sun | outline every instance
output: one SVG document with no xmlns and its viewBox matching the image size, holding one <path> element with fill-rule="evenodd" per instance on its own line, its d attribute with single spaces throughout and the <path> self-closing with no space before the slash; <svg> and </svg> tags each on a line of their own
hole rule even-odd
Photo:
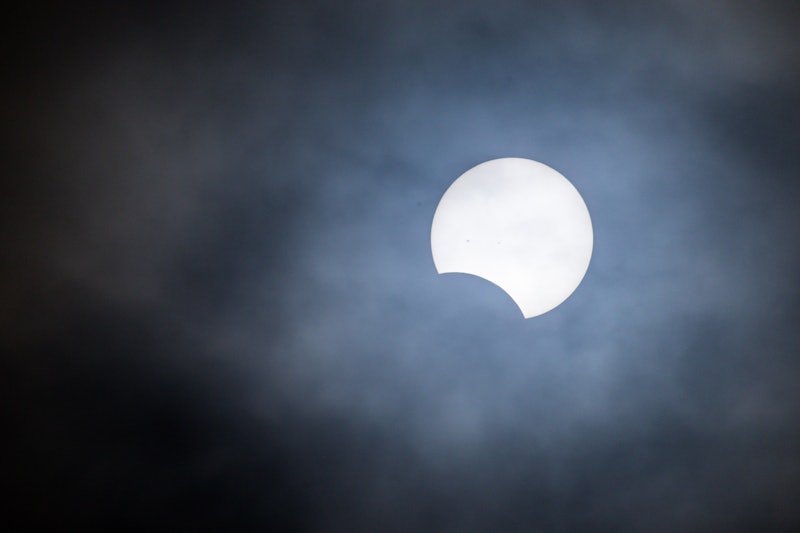
<svg viewBox="0 0 800 533">
<path fill-rule="evenodd" d="M 587 272 L 593 249 L 593 228 L 587 207 L 577 190 L 563 175 L 541 163 L 523 158 L 503 158 L 484 162 L 465 172 L 445 192 L 436 209 L 431 230 L 431 246 L 435 267 L 440 274 L 458 272 L 479 276 L 499 286 L 514 300 L 526 318 L 538 316 L 559 306 L 575 291 Z"/>
</svg>

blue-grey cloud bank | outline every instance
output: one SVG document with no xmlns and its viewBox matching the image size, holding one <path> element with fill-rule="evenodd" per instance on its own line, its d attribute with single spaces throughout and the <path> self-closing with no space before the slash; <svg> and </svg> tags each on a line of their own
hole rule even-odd
<svg viewBox="0 0 800 533">
<path fill-rule="evenodd" d="M 8 473 L 11 514 L 33 527 L 166 527 L 178 530 L 415 531 L 791 530 L 800 526 L 800 185 L 800 14 L 792 2 L 387 1 L 377 2 L 89 4 L 22 7 L 6 21 L 8 68 L 2 98 L 5 172 L 0 198 L 3 240 L 0 285 Z M 582 284 L 562 306 L 525 321 L 510 298 L 489 282 L 463 274 L 437 275 L 430 255 L 430 226 L 437 201 L 454 179 L 483 160 L 525 156 L 564 173 L 580 192 L 593 216 L 594 256 Z"/>
</svg>

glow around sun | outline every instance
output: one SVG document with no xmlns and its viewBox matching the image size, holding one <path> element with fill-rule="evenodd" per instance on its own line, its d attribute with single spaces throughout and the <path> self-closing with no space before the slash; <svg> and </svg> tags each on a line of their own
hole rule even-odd
<svg viewBox="0 0 800 533">
<path fill-rule="evenodd" d="M 445 192 L 436 209 L 431 230 L 431 245 L 434 263 L 439 274 L 459 272 L 481 277 L 500 287 L 514 300 L 527 319 L 550 311 L 565 301 L 580 284 L 589 266 L 593 247 L 593 230 L 588 210 L 580 194 L 566 178 L 552 168 L 532 160 L 517 158 L 503 158 L 484 162 L 465 172 Z"/>
</svg>

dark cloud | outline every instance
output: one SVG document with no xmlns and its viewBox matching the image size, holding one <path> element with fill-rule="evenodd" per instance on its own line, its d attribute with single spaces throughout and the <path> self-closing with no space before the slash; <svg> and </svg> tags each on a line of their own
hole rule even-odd
<svg viewBox="0 0 800 533">
<path fill-rule="evenodd" d="M 3 89 L 5 182 L 0 197 L 2 232 L 0 299 L 10 475 L 15 513 L 32 525 L 261 530 L 280 522 L 286 529 L 319 531 L 744 530 L 792 529 L 800 524 L 800 397 L 795 383 L 800 375 L 800 229 L 797 144 L 800 77 L 800 14 L 789 2 L 475 2 L 313 2 L 291 4 L 194 4 L 37 7 L 15 12 L 9 33 L 9 81 Z M 438 198 L 457 176 L 480 161 L 503 156 L 529 157 L 555 167 L 574 183 L 590 207 L 596 249 L 585 281 L 568 301 L 547 315 L 524 321 L 510 298 L 489 283 L 467 275 L 436 276 L 429 250 L 429 229 Z"/>
</svg>

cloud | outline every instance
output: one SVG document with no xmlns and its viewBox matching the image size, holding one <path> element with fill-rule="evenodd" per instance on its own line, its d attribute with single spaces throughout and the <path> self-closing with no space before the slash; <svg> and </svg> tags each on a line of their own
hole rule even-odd
<svg viewBox="0 0 800 533">
<path fill-rule="evenodd" d="M 45 479 L 74 491 L 55 515 L 78 524 L 86 501 L 98 501 L 100 522 L 117 520 L 132 501 L 142 501 L 141 517 L 178 524 L 261 526 L 277 519 L 311 530 L 719 529 L 787 527 L 797 523 L 797 412 L 798 216 L 795 211 L 796 14 L 782 3 L 705 5 L 690 3 L 472 3 L 430 5 L 404 2 L 184 9 L 99 14 L 53 58 L 22 66 L 10 91 L 23 105 L 7 112 L 16 149 L 9 159 L 19 181 L 2 202 L 16 244 L 2 284 L 11 368 L 6 380 L 23 384 L 11 394 L 17 412 L 15 451 Z M 525 322 L 508 296 L 477 277 L 435 274 L 428 244 L 433 209 L 451 180 L 482 160 L 505 156 L 531 157 L 553 167 L 573 181 L 590 207 L 596 249 L 585 280 L 569 300 L 552 312 Z M 55 500 L 55 491 L 23 478 L 23 467 L 13 481 L 41 501 Z M 63 443 L 56 454 L 29 451 L 44 442 Z"/>
</svg>

